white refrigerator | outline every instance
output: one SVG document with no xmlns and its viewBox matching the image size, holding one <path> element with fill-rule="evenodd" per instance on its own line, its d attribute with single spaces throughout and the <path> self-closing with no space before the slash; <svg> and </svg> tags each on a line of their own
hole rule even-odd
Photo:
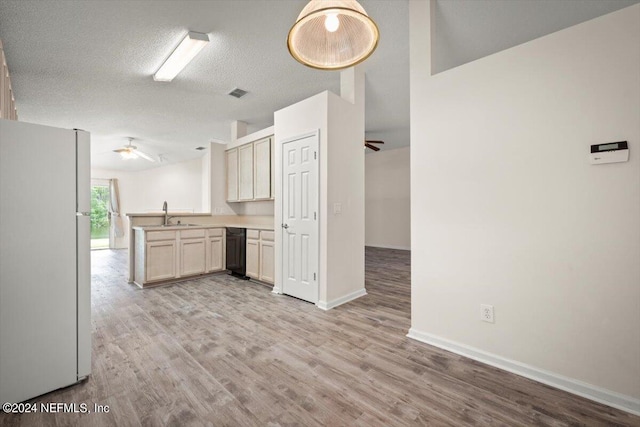
<svg viewBox="0 0 640 427">
<path fill-rule="evenodd" d="M 0 119 L 0 402 L 20 402 L 75 383 L 87 377 L 91 371 L 90 235 L 90 134 L 83 131 L 62 129 Z"/>
</svg>

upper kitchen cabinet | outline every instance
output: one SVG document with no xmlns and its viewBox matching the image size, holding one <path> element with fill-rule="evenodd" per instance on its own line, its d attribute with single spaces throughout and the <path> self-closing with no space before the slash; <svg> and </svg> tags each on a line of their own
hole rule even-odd
<svg viewBox="0 0 640 427">
<path fill-rule="evenodd" d="M 254 195 L 256 200 L 265 200 L 271 198 L 271 138 L 267 138 L 253 143 L 254 155 Z"/>
<path fill-rule="evenodd" d="M 226 151 L 226 158 L 227 180 L 227 201 L 232 202 L 238 201 L 238 150 L 239 149 L 236 148 Z"/>
<path fill-rule="evenodd" d="M 273 200 L 275 192 L 273 183 L 274 171 L 273 167 L 274 163 L 272 137 L 267 137 L 253 142 L 241 145 L 226 152 L 227 184 L 227 202 L 237 202 L 267 200 Z"/>
<path fill-rule="evenodd" d="M 248 144 L 238 147 L 238 201 L 247 201 L 254 200 L 254 183 L 253 179 L 254 175 L 253 144 Z"/>
</svg>

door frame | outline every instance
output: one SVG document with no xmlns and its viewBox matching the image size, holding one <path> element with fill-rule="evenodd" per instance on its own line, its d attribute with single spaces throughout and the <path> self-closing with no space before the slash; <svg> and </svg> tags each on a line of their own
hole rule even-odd
<svg viewBox="0 0 640 427">
<path fill-rule="evenodd" d="M 109 211 L 111 195 L 111 179 L 101 178 L 91 178 L 90 185 L 90 189 L 97 186 L 103 187 L 107 187 L 109 193 L 108 210 L 107 214 L 109 235 L 109 244 L 108 248 L 103 249 L 115 249 L 115 238 L 114 231 L 112 225 L 112 217 Z"/>
<path fill-rule="evenodd" d="M 315 222 L 315 230 L 317 242 L 316 270 L 317 274 L 316 280 L 318 292 L 316 306 L 320 300 L 320 287 L 321 279 L 320 262 L 321 252 L 320 223 L 322 218 L 320 198 L 321 180 L 321 140 L 320 129 L 303 133 L 277 142 L 276 160 L 276 183 L 279 191 L 278 195 L 280 199 L 276 204 L 279 208 L 279 216 L 277 215 L 275 219 L 280 220 L 280 224 L 274 224 L 276 228 L 279 227 L 279 232 L 275 234 L 280 238 L 276 243 L 275 254 L 281 259 L 276 264 L 276 283 L 273 289 L 273 293 L 280 294 L 284 294 L 284 242 L 283 242 L 285 230 L 282 226 L 284 214 L 283 198 L 285 180 L 283 179 L 284 163 L 284 150 L 285 144 L 293 142 L 311 137 L 315 138 L 317 145 L 317 163 L 316 194 L 317 218 Z"/>
</svg>

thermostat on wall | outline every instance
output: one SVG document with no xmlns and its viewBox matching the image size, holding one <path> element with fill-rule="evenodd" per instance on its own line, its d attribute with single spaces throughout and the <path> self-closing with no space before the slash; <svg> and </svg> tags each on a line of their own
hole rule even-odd
<svg viewBox="0 0 640 427">
<path fill-rule="evenodd" d="M 618 142 L 599 144 L 591 145 L 590 160 L 591 164 L 603 164 L 610 163 L 625 162 L 629 160 L 629 150 L 627 140 Z"/>
</svg>

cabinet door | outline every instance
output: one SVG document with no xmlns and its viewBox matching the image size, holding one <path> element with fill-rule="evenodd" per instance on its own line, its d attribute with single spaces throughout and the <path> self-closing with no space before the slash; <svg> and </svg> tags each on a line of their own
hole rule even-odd
<svg viewBox="0 0 640 427">
<path fill-rule="evenodd" d="M 271 138 L 267 138 L 254 143 L 254 174 L 254 199 L 269 199 L 271 196 L 271 144 Z"/>
<path fill-rule="evenodd" d="M 231 150 L 226 151 L 226 161 L 227 183 L 227 201 L 238 201 L 238 149 L 236 148 Z"/>
<path fill-rule="evenodd" d="M 180 270 L 180 276 L 187 276 L 201 274 L 205 272 L 206 265 L 205 244 L 205 239 L 187 239 L 180 242 L 180 253 L 181 257 Z"/>
<path fill-rule="evenodd" d="M 239 179 L 238 188 L 238 200 L 253 200 L 254 196 L 253 181 L 253 144 L 247 144 L 238 148 L 238 175 Z"/>
<path fill-rule="evenodd" d="M 223 253 L 224 243 L 222 237 L 212 237 L 208 239 L 207 246 L 208 253 L 207 258 L 207 271 L 209 272 L 220 271 L 224 269 L 223 257 Z"/>
<path fill-rule="evenodd" d="M 273 284 L 275 279 L 274 280 L 275 262 L 275 251 L 274 242 L 268 241 L 260 241 L 260 249 L 259 253 L 260 257 L 260 280 Z"/>
<path fill-rule="evenodd" d="M 259 269 L 259 240 L 247 239 L 246 265 L 246 275 L 252 278 L 259 279 L 260 274 Z"/>
<path fill-rule="evenodd" d="M 270 145 L 270 149 L 271 165 L 270 169 L 271 189 L 271 200 L 275 199 L 276 190 L 275 183 L 275 171 L 276 167 L 275 160 L 275 139 L 272 137 Z"/>
<path fill-rule="evenodd" d="M 150 282 L 171 279 L 176 277 L 176 241 L 157 241 L 155 242 L 150 242 L 146 244 L 146 278 L 145 282 Z"/>
</svg>

